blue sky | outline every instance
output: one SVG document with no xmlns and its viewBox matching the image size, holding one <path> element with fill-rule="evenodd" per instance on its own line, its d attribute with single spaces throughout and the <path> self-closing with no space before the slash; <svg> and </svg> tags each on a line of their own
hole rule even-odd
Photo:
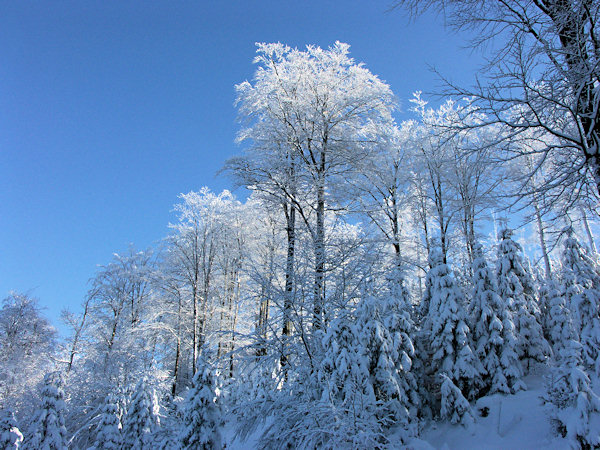
<svg viewBox="0 0 600 450">
<path fill-rule="evenodd" d="M 403 11 L 387 12 L 390 1 L 136 1 L 65 1 L 45 2 L 27 1 L 1 2 L 0 24 L 0 299 L 11 290 L 28 291 L 37 296 L 56 326 L 61 308 L 77 309 L 99 264 L 108 263 L 113 252 L 125 252 L 131 242 L 144 249 L 165 236 L 177 195 L 207 185 L 217 192 L 231 185 L 226 178 L 214 176 L 226 159 L 242 150 L 233 143 L 237 129 L 234 85 L 253 76 L 254 42 L 282 42 L 299 48 L 309 43 L 327 47 L 337 40 L 351 44 L 351 55 L 390 84 L 401 104 L 400 120 L 408 115 L 410 93 L 416 90 L 431 91 L 439 85 L 428 66 L 433 66 L 456 81 L 471 81 L 480 57 L 462 48 L 465 38 L 445 29 L 441 18 L 429 14 L 411 22 Z"/>
</svg>

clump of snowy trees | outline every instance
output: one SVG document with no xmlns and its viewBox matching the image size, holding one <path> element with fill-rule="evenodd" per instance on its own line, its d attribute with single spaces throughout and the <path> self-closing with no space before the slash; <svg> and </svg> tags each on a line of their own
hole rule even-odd
<svg viewBox="0 0 600 450">
<path fill-rule="evenodd" d="M 222 448 L 224 421 L 235 424 L 241 440 L 260 429 L 259 445 L 270 448 L 317 447 L 321 448 L 358 447 L 379 448 L 416 438 L 427 420 L 444 420 L 467 427 L 477 419 L 471 403 L 488 394 L 509 395 L 526 388 L 524 377 L 541 367 L 549 372 L 546 398 L 556 428 L 574 445 L 598 445 L 600 438 L 588 422 L 600 405 L 590 377 L 600 375 L 600 271 L 593 238 L 595 223 L 583 199 L 550 206 L 555 191 L 525 193 L 514 176 L 520 169 L 496 156 L 506 130 L 487 123 L 489 116 L 469 103 L 450 101 L 431 109 L 418 92 L 413 99 L 415 118 L 397 125 L 393 118 L 395 105 L 391 87 L 349 56 L 349 46 L 338 42 L 326 50 L 312 45 L 301 51 L 281 44 L 258 44 L 255 77 L 236 86 L 244 152 L 226 162 L 225 171 L 251 194 L 243 202 L 227 191 L 217 194 L 206 188 L 180 196 L 168 234 L 157 248 L 141 251 L 131 248 L 97 269 L 79 313 L 65 312 L 63 318 L 70 334 L 57 346 L 55 332 L 29 295 L 10 294 L 0 312 L 0 436 L 5 447 L 54 448 Z M 505 211 L 514 200 L 535 220 L 539 251 L 505 225 L 492 237 L 498 211 Z M 541 137 L 519 133 L 519 144 L 533 146 Z M 556 217 L 569 220 L 572 226 L 561 233 Z M 549 250 L 556 243 L 565 248 L 561 258 Z M 550 169 L 532 153 L 526 161 Z M 588 237 L 588 246 L 579 243 L 577 234 Z"/>
</svg>

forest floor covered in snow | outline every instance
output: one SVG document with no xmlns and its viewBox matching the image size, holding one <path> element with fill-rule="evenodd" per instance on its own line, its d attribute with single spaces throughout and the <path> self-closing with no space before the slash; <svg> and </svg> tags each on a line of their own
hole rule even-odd
<svg viewBox="0 0 600 450">
<path fill-rule="evenodd" d="M 426 423 L 419 439 L 415 439 L 406 446 L 400 445 L 394 446 L 394 434 L 390 436 L 391 448 L 422 450 L 440 449 L 445 450 L 465 450 L 474 449 L 481 450 L 504 449 L 546 449 L 551 450 L 568 449 L 569 445 L 567 440 L 559 436 L 549 417 L 548 408 L 541 399 L 545 392 L 544 377 L 547 373 L 547 367 L 539 366 L 533 373 L 523 379 L 528 389 L 512 395 L 496 394 L 484 397 L 471 404 L 476 421 L 472 426 L 453 425 L 448 422 L 435 421 Z M 224 435 L 227 448 L 238 450 L 256 448 L 262 430 L 257 430 L 243 443 L 235 438 L 235 424 L 230 422 L 226 428 Z M 600 428 L 600 414 L 592 414 L 590 426 Z M 595 392 L 600 392 L 598 380 L 594 380 Z"/>
</svg>

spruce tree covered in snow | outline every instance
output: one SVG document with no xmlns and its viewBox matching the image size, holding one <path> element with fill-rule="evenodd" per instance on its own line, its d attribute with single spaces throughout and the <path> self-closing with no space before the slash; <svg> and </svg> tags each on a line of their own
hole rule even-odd
<svg viewBox="0 0 600 450">
<path fill-rule="evenodd" d="M 544 335 L 546 339 L 552 347 L 552 342 L 550 342 L 550 325 L 551 317 L 550 312 L 551 306 L 550 306 L 552 298 L 557 294 L 557 285 L 553 279 L 542 279 L 540 276 L 539 288 L 538 292 L 540 315 L 540 322 Z"/>
<path fill-rule="evenodd" d="M 598 266 L 581 245 L 570 229 L 569 234 L 565 241 L 565 246 L 563 254 L 563 280 L 565 287 L 566 302 L 572 313 L 576 332 L 583 347 L 583 361 L 588 366 L 594 368 L 596 374 L 600 375 L 600 277 Z"/>
<path fill-rule="evenodd" d="M 5 450 L 11 450 L 18 449 L 23 440 L 23 436 L 18 427 L 12 409 L 4 409 L 0 411 L 0 449 Z"/>
<path fill-rule="evenodd" d="M 66 431 L 64 417 L 65 408 L 62 376 L 57 372 L 46 374 L 41 393 L 41 404 L 34 422 L 35 429 L 30 440 L 26 440 L 26 447 L 31 449 L 58 450 L 66 449 Z"/>
<path fill-rule="evenodd" d="M 552 347 L 554 357 L 557 361 L 561 360 L 563 350 L 570 345 L 570 340 L 577 340 L 577 336 L 572 321 L 572 315 L 566 303 L 566 298 L 565 294 L 560 292 L 556 285 L 553 281 L 547 282 L 548 314 L 548 329 L 549 341 Z"/>
<path fill-rule="evenodd" d="M 323 384 L 322 401 L 330 402 L 346 411 L 354 413 L 363 420 L 368 420 L 375 415 L 376 400 L 372 385 L 369 381 L 369 361 L 364 348 L 358 338 L 359 334 L 356 324 L 344 317 L 334 320 L 324 337 L 323 344 L 325 351 L 319 372 L 319 379 Z"/>
<path fill-rule="evenodd" d="M 153 434 L 158 424 L 158 409 L 157 400 L 154 391 L 149 387 L 146 379 L 142 378 L 137 384 L 127 408 L 127 412 L 123 421 L 122 440 L 122 447 L 125 449 L 140 449 L 152 447 L 153 442 Z"/>
<path fill-rule="evenodd" d="M 198 359 L 199 365 L 191 387 L 187 395 L 183 417 L 183 426 L 180 438 L 181 448 L 188 449 L 195 449 L 210 450 L 222 448 L 222 439 L 220 431 L 222 420 L 218 399 L 219 390 L 218 390 L 215 375 L 203 357 Z"/>
<path fill-rule="evenodd" d="M 411 318 L 411 311 L 410 294 L 406 286 L 402 275 L 395 267 L 393 279 L 389 285 L 389 294 L 383 300 L 383 306 L 382 315 L 385 326 L 389 332 L 395 354 L 396 368 L 400 382 L 401 389 L 406 395 L 406 399 L 402 401 L 403 407 L 409 408 L 420 405 L 421 401 L 418 394 L 418 385 L 413 367 L 413 361 L 415 357 L 415 349 L 412 338 L 415 331 L 415 326 Z M 414 418 L 414 413 L 410 414 Z"/>
<path fill-rule="evenodd" d="M 499 294 L 511 312 L 515 329 L 517 344 L 516 348 L 519 359 L 526 362 L 528 369 L 530 361 L 534 360 L 540 362 L 546 361 L 550 354 L 550 348 L 543 334 L 543 330 L 539 321 L 540 313 L 535 297 L 535 289 L 532 277 L 527 269 L 528 265 L 524 259 L 521 246 L 512 239 L 512 230 L 504 229 L 499 232 L 499 239 L 497 265 L 497 275 L 499 290 Z"/>
<path fill-rule="evenodd" d="M 428 355 L 430 359 L 424 366 L 428 373 L 437 378 L 444 372 L 464 395 L 470 398 L 474 398 L 476 391 L 477 379 L 481 374 L 481 365 L 473 353 L 469 342 L 470 331 L 466 323 L 466 315 L 461 305 L 461 293 L 455 285 L 449 266 L 443 262 L 441 251 L 437 245 L 432 245 L 429 256 L 431 268 L 426 277 L 427 288 L 430 293 L 429 309 L 423 325 L 422 334 L 428 341 Z"/>
<path fill-rule="evenodd" d="M 324 355 L 318 374 L 318 379 L 321 386 L 321 397 L 318 403 L 319 407 L 315 411 L 314 422 L 326 428 L 325 432 L 321 431 L 318 447 L 334 448 L 339 447 L 380 447 L 384 441 L 383 426 L 377 418 L 377 401 L 369 370 L 370 360 L 365 340 L 370 334 L 361 337 L 360 325 L 346 317 L 340 317 L 333 321 L 323 340 Z M 389 360 L 384 357 L 383 366 L 388 367 Z M 381 327 L 374 326 L 378 331 L 382 331 Z"/>
<path fill-rule="evenodd" d="M 115 449 L 119 449 L 121 445 L 121 425 L 119 417 L 119 409 L 116 397 L 110 392 L 106 398 L 100 417 L 100 420 L 97 429 L 97 436 L 94 445 L 95 449 L 104 449 L 108 450 Z"/>
<path fill-rule="evenodd" d="M 408 432 L 406 438 L 410 435 L 411 424 L 416 416 L 416 410 L 419 403 L 416 380 L 411 370 L 414 352 L 411 340 L 406 332 L 409 325 L 408 321 L 401 314 L 401 308 L 397 299 L 381 300 L 367 295 L 359 304 L 356 313 L 357 318 L 355 323 L 358 334 L 358 342 L 360 350 L 364 355 L 369 376 L 368 380 L 371 384 L 377 404 L 375 415 L 380 424 L 385 427 L 393 423 L 400 425 Z M 384 317 L 395 328 L 392 333 L 384 322 Z"/>
<path fill-rule="evenodd" d="M 590 413 L 600 412 L 600 399 L 592 390 L 590 379 L 582 364 L 582 345 L 574 339 L 574 334 L 566 341 L 560 351 L 558 366 L 547 380 L 547 390 L 544 400 L 554 406 L 550 416 L 559 424 L 559 430 L 569 441 L 572 449 L 585 448 L 598 448 L 600 444 L 600 429 L 596 426 L 590 426 Z M 562 335 L 566 337 L 573 331 L 567 324 Z"/>
<path fill-rule="evenodd" d="M 467 426 L 473 423 L 474 420 L 470 405 L 461 392 L 447 375 L 443 373 L 440 374 L 441 382 L 441 402 L 440 415 L 442 419 L 448 420 L 453 424 L 461 424 Z"/>
<path fill-rule="evenodd" d="M 515 348 L 516 342 L 511 314 L 503 300 L 497 293 L 498 288 L 495 276 L 484 256 L 481 245 L 477 244 L 474 251 L 473 272 L 473 292 L 469 310 L 474 352 L 482 364 L 485 372 L 480 379 L 481 394 L 500 392 L 505 393 L 511 393 L 524 387 L 520 380 L 521 370 Z"/>
</svg>

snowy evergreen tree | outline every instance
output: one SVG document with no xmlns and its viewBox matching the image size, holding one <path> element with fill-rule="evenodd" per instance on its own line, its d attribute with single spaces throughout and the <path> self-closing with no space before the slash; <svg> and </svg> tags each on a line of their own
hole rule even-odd
<svg viewBox="0 0 600 450">
<path fill-rule="evenodd" d="M 430 375 L 439 379 L 439 375 L 445 373 L 467 398 L 474 398 L 476 389 L 477 379 L 481 374 L 481 365 L 473 353 L 469 340 L 470 331 L 466 323 L 466 315 L 461 305 L 461 294 L 455 283 L 449 266 L 443 262 L 442 253 L 436 244 L 431 246 L 429 258 L 431 268 L 426 277 L 427 289 L 430 294 L 429 309 L 423 325 L 422 334 L 428 341 L 428 356 L 430 360 L 423 365 Z"/>
<path fill-rule="evenodd" d="M 8 409 L 3 409 L 0 413 L 0 449 L 5 450 L 14 450 L 19 448 L 23 440 L 23 436 L 18 427 L 12 410 Z"/>
<path fill-rule="evenodd" d="M 505 393 L 511 393 L 524 387 L 520 380 L 521 370 L 515 348 L 516 344 L 514 333 L 514 325 L 509 311 L 502 298 L 498 295 L 496 278 L 485 258 L 480 244 L 476 244 L 474 252 L 473 271 L 473 295 L 469 310 L 474 352 L 482 364 L 485 372 L 481 378 L 481 394 L 500 392 Z"/>
<path fill-rule="evenodd" d="M 105 450 L 119 449 L 121 445 L 121 425 L 119 417 L 119 409 L 116 398 L 112 393 L 107 396 L 100 416 L 100 420 L 97 429 L 97 436 L 94 445 L 95 449 L 107 449 Z"/>
<path fill-rule="evenodd" d="M 369 362 L 364 349 L 358 339 L 359 334 L 355 323 L 350 322 L 347 318 L 337 318 L 330 326 L 324 338 L 323 346 L 325 351 L 318 377 L 324 385 L 322 396 L 322 400 L 331 402 L 342 409 L 355 412 L 362 417 L 374 417 L 376 401 L 373 387 L 369 381 Z"/>
<path fill-rule="evenodd" d="M 552 404 L 555 408 L 551 413 L 552 418 L 559 424 L 559 429 L 565 437 L 569 440 L 571 448 L 575 449 L 584 448 L 598 448 L 600 444 L 600 429 L 590 426 L 590 413 L 600 412 L 600 398 L 592 391 L 590 379 L 582 364 L 582 345 L 574 339 L 568 339 L 560 350 L 559 365 L 547 380 L 545 401 Z M 566 326 L 563 336 L 568 336 L 570 327 Z"/>
<path fill-rule="evenodd" d="M 419 406 L 421 402 L 418 392 L 418 385 L 413 365 L 415 358 L 415 349 L 412 338 L 415 332 L 415 326 L 411 318 L 411 311 L 410 294 L 405 285 L 404 276 L 395 268 L 393 278 L 389 284 L 389 293 L 383 300 L 383 306 L 382 315 L 385 326 L 389 332 L 395 354 L 396 368 L 400 382 L 401 391 L 405 393 L 406 399 L 401 402 L 409 411 L 411 407 Z M 411 412 L 410 416 L 414 418 L 415 414 Z"/>
<path fill-rule="evenodd" d="M 127 412 L 123 421 L 122 440 L 122 448 L 127 449 L 144 449 L 152 446 L 153 442 L 153 434 L 158 424 L 158 406 L 156 397 L 154 391 L 149 387 L 146 379 L 142 378 L 137 384 L 127 408 Z"/>
<path fill-rule="evenodd" d="M 577 336 L 572 321 L 572 315 L 566 303 L 565 294 L 560 292 L 554 282 L 551 281 L 547 283 L 548 299 L 548 329 L 549 341 L 552 347 L 554 357 L 559 362 L 564 349 L 569 345 L 571 340 L 577 340 Z"/>
<path fill-rule="evenodd" d="M 402 317 L 399 303 L 397 299 L 381 300 L 367 295 L 359 304 L 356 313 L 355 330 L 359 333 L 358 338 L 359 347 L 365 358 L 369 376 L 368 380 L 372 386 L 377 404 L 375 414 L 379 422 L 384 428 L 393 423 L 401 425 L 407 432 L 406 437 L 411 436 L 411 424 L 416 416 L 419 400 L 416 395 L 417 389 L 416 379 L 411 371 L 412 359 L 414 352 L 411 340 L 405 331 L 408 325 L 406 317 Z M 384 322 L 384 316 L 395 329 L 392 333 Z"/>
<path fill-rule="evenodd" d="M 440 414 L 441 418 L 448 420 L 453 424 L 461 424 L 467 426 L 473 423 L 474 420 L 470 405 L 461 392 L 447 375 L 443 373 L 440 374 L 441 382 L 441 405 Z"/>
<path fill-rule="evenodd" d="M 65 408 L 62 376 L 57 372 L 46 374 L 41 393 L 41 404 L 34 422 L 35 429 L 30 440 L 26 441 L 26 448 L 44 450 L 62 450 L 67 448 L 66 441 L 66 431 L 64 417 Z"/>
<path fill-rule="evenodd" d="M 539 300 L 540 318 L 540 322 L 544 335 L 546 339 L 552 347 L 552 344 L 550 336 L 551 308 L 552 298 L 557 295 L 559 295 L 557 284 L 553 279 L 544 279 L 540 277 L 538 296 Z"/>
<path fill-rule="evenodd" d="M 586 365 L 593 368 L 598 376 L 600 373 L 600 275 L 598 266 L 581 245 L 570 229 L 569 234 L 565 241 L 565 246 L 563 254 L 563 280 L 565 287 L 566 302 L 573 315 L 575 328 L 583 348 L 583 360 Z"/>
<path fill-rule="evenodd" d="M 497 266 L 497 277 L 499 289 L 499 294 L 511 312 L 514 325 L 517 344 L 516 348 L 519 359 L 527 363 L 527 369 L 531 360 L 542 362 L 549 357 L 551 351 L 548 343 L 544 337 L 542 328 L 539 321 L 540 313 L 535 297 L 535 289 L 532 277 L 527 270 L 528 265 L 523 256 L 522 247 L 512 239 L 512 230 L 504 229 L 499 232 L 499 238 Z"/>
<path fill-rule="evenodd" d="M 220 431 L 222 420 L 218 399 L 219 392 L 215 375 L 204 358 L 200 357 L 198 369 L 194 377 L 192 386 L 187 395 L 183 417 L 183 427 L 180 438 L 181 448 L 188 449 L 195 449 L 210 450 L 222 448 L 222 439 Z"/>
</svg>

